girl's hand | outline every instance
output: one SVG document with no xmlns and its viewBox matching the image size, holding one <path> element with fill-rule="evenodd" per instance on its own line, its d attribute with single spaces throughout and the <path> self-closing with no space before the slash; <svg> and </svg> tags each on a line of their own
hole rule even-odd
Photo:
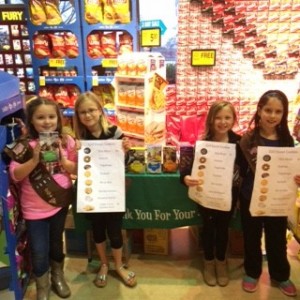
<svg viewBox="0 0 300 300">
<path fill-rule="evenodd" d="M 200 183 L 198 179 L 193 178 L 189 175 L 188 175 L 184 177 L 184 182 L 187 186 L 191 187 L 199 185 L 199 183 Z"/>
<path fill-rule="evenodd" d="M 131 145 L 129 140 L 127 138 L 123 138 L 122 141 L 122 146 L 124 151 L 126 152 L 130 149 Z"/>
<path fill-rule="evenodd" d="M 294 178 L 295 181 L 298 186 L 300 186 L 300 175 L 296 175 Z"/>
</svg>

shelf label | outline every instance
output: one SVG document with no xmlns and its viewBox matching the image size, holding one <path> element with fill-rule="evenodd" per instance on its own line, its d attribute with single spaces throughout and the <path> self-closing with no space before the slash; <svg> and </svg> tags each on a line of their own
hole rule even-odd
<svg viewBox="0 0 300 300">
<path fill-rule="evenodd" d="M 45 76 L 40 76 L 39 79 L 39 85 L 41 86 L 45 86 L 46 85 L 46 81 Z"/>
<path fill-rule="evenodd" d="M 98 76 L 92 76 L 92 86 L 98 86 Z"/>
<path fill-rule="evenodd" d="M 50 59 L 49 60 L 49 67 L 59 67 L 61 68 L 66 66 L 66 60 L 64 59 L 56 59 L 52 58 Z"/>
<path fill-rule="evenodd" d="M 157 47 L 161 46 L 161 32 L 160 28 L 142 28 L 141 31 L 141 47 Z"/>
<path fill-rule="evenodd" d="M 118 65 L 118 60 L 116 59 L 103 59 L 102 62 L 102 67 L 107 68 L 116 68 Z"/>
</svg>

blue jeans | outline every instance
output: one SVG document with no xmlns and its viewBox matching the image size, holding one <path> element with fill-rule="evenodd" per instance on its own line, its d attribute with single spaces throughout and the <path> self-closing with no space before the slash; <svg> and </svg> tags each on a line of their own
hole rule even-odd
<svg viewBox="0 0 300 300">
<path fill-rule="evenodd" d="M 45 219 L 33 220 L 26 220 L 26 224 L 29 243 L 30 247 L 32 264 L 33 272 L 35 276 L 40 277 L 48 271 L 49 267 L 49 259 L 53 260 L 57 262 L 61 262 L 64 258 L 63 247 L 63 235 L 65 223 L 66 216 L 68 211 L 68 207 L 64 207 L 58 212 L 54 215 L 50 217 Z"/>
</svg>

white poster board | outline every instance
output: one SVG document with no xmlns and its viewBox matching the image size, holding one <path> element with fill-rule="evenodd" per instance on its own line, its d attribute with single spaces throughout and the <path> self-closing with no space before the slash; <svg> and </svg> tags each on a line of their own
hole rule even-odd
<svg viewBox="0 0 300 300">
<path fill-rule="evenodd" d="M 300 148 L 280 147 L 269 147 L 262 146 L 258 147 L 256 169 L 254 182 L 254 186 L 251 199 L 250 212 L 252 216 L 289 216 L 295 208 L 295 203 L 297 190 L 297 186 L 294 181 L 294 177 L 296 174 L 300 174 Z"/>
<path fill-rule="evenodd" d="M 195 148 L 195 156 L 192 169 L 192 178 L 199 178 L 199 185 L 194 187 L 189 187 L 188 195 L 193 200 L 203 206 L 209 208 L 224 211 L 230 211 L 232 199 L 232 187 L 234 164 L 236 152 L 236 145 L 234 144 L 217 142 L 203 141 L 197 141 Z"/>
<path fill-rule="evenodd" d="M 122 146 L 122 140 L 81 140 L 81 148 L 78 153 L 78 173 L 77 196 L 77 212 L 91 213 L 98 212 L 125 212 L 125 173 L 124 152 Z"/>
</svg>

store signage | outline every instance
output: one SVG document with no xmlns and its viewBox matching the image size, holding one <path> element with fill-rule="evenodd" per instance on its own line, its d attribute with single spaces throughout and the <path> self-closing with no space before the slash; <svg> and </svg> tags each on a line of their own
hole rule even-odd
<svg viewBox="0 0 300 300">
<path fill-rule="evenodd" d="M 66 60 L 64 59 L 56 59 L 54 58 L 52 59 L 53 58 L 49 59 L 49 66 L 52 67 L 58 67 L 62 68 L 66 66 Z"/>
<path fill-rule="evenodd" d="M 1 11 L 0 17 L 0 21 L 11 22 L 21 21 L 25 20 L 24 16 L 24 12 L 21 10 L 14 10 L 10 11 L 6 10 L 7 11 Z"/>
<path fill-rule="evenodd" d="M 167 28 L 163 22 L 162 20 L 158 19 L 154 20 L 149 20 L 141 21 L 140 24 L 140 29 L 147 28 L 160 28 L 161 34 L 162 35 L 164 34 Z"/>
<path fill-rule="evenodd" d="M 103 59 L 102 62 L 102 67 L 107 68 L 116 68 L 118 65 L 118 60 L 116 59 Z"/>
<path fill-rule="evenodd" d="M 191 51 L 191 65 L 196 67 L 197 66 L 214 66 L 216 62 L 216 50 L 214 49 L 195 49 Z"/>
<path fill-rule="evenodd" d="M 45 76 L 40 76 L 39 79 L 39 85 L 41 86 L 45 86 L 46 85 L 46 81 Z"/>
<path fill-rule="evenodd" d="M 142 28 L 140 34 L 141 32 L 140 44 L 141 42 L 141 47 L 160 47 L 161 45 L 161 32 L 160 28 Z"/>
</svg>

